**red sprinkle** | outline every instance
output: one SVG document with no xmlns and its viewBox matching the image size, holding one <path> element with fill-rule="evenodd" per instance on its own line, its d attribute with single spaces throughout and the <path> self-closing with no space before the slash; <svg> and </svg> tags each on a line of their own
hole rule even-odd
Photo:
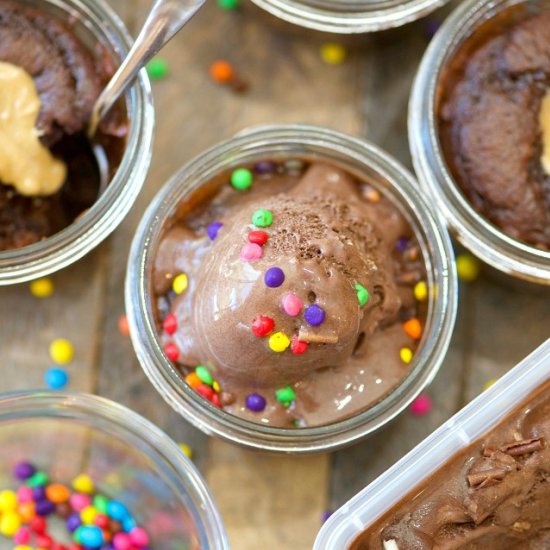
<svg viewBox="0 0 550 550">
<path fill-rule="evenodd" d="M 212 397 L 211 401 L 216 407 L 221 408 L 222 408 L 221 402 L 220 399 L 219 394 L 215 393 L 214 394 Z"/>
<path fill-rule="evenodd" d="M 94 525 L 103 529 L 107 529 L 109 527 L 110 523 L 110 519 L 107 515 L 103 514 L 97 514 L 94 519 Z"/>
<path fill-rule="evenodd" d="M 258 337 L 265 337 L 273 331 L 275 324 L 273 319 L 267 316 L 260 316 L 253 320 L 252 328 L 252 332 Z"/>
<path fill-rule="evenodd" d="M 253 230 L 255 231 L 251 231 L 248 235 L 248 239 L 250 243 L 258 244 L 258 245 L 262 246 L 266 243 L 268 239 L 268 235 L 265 231 L 259 230 Z"/>
<path fill-rule="evenodd" d="M 304 341 L 299 340 L 298 335 L 297 337 L 296 335 L 292 337 L 291 342 L 290 348 L 292 353 L 298 355 L 302 354 L 306 352 L 308 348 L 308 343 Z"/>
<path fill-rule="evenodd" d="M 177 328 L 177 320 L 176 316 L 172 313 L 169 313 L 163 322 L 163 327 L 165 331 L 168 335 L 171 335 L 175 333 Z"/>
<path fill-rule="evenodd" d="M 45 533 L 47 526 L 47 522 L 45 518 L 41 516 L 36 516 L 31 520 L 30 524 L 30 528 L 37 534 L 41 534 Z"/>
<path fill-rule="evenodd" d="M 169 343 L 164 346 L 164 351 L 170 361 L 176 361 L 179 357 L 180 351 L 177 345 L 173 343 Z"/>
<path fill-rule="evenodd" d="M 213 389 L 209 386 L 205 384 L 201 384 L 194 390 L 206 399 L 210 401 L 212 401 L 212 400 L 214 393 Z"/>
<path fill-rule="evenodd" d="M 53 541 L 52 537 L 46 534 L 41 534 L 37 536 L 36 543 L 36 544 L 38 548 L 47 548 L 47 549 L 51 548 Z"/>
</svg>

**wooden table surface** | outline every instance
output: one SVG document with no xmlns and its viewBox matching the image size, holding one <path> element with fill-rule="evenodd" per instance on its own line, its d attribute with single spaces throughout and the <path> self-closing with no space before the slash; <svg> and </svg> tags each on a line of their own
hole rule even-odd
<svg viewBox="0 0 550 550">
<path fill-rule="evenodd" d="M 279 549 L 301 550 L 311 548 L 324 511 L 340 506 L 483 389 L 484 381 L 500 376 L 550 335 L 550 289 L 518 284 L 487 269 L 474 284 L 461 284 L 457 325 L 449 353 L 438 376 L 429 391 L 435 405 L 431 415 L 419 418 L 406 413 L 374 437 L 347 449 L 330 454 L 302 457 L 273 456 L 251 452 L 202 435 L 174 413 L 153 389 L 137 364 L 129 339 L 117 332 L 117 320 L 124 311 L 123 286 L 128 247 L 140 217 L 157 190 L 180 165 L 206 148 L 248 126 L 257 124 L 301 122 L 322 125 L 365 137 L 382 146 L 410 166 L 406 127 L 406 112 L 409 88 L 420 58 L 428 42 L 426 19 L 399 29 L 368 36 L 344 38 L 306 31 L 280 22 L 246 2 L 238 11 L 224 12 L 211 0 L 162 55 L 170 62 L 170 77 L 154 83 L 157 123 L 153 163 L 145 188 L 129 216 L 109 240 L 74 266 L 54 275 L 55 295 L 45 300 L 34 299 L 26 285 L 0 289 L 1 390 L 44 387 L 43 375 L 49 364 L 48 349 L 49 341 L 59 336 L 73 341 L 77 354 L 69 367 L 71 389 L 94 392 L 127 405 L 158 424 L 178 442 L 184 442 L 194 450 L 194 459 L 215 495 L 234 550 Z M 221 57 L 230 60 L 250 86 L 247 94 L 238 95 L 212 82 L 207 74 L 210 64 Z M 137 30 L 149 1 L 145 0 L 111 0 L 132 31 Z M 345 44 L 348 54 L 345 63 L 329 66 L 320 59 L 320 46 L 330 40 Z M 445 9 L 430 19 L 442 19 Z"/>
</svg>

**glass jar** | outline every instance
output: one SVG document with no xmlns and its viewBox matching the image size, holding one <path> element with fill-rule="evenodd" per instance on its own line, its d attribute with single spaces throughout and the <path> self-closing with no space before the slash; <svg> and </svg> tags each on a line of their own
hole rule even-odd
<svg viewBox="0 0 550 550">
<path fill-rule="evenodd" d="M 350 443 L 373 432 L 386 424 L 408 406 L 411 402 L 434 377 L 444 358 L 454 325 L 457 300 L 457 290 L 453 252 L 448 234 L 417 189 L 417 184 L 408 171 L 383 151 L 364 141 L 331 130 L 309 126 L 293 125 L 261 127 L 247 131 L 210 149 L 183 167 L 159 192 L 144 215 L 133 241 L 129 259 L 126 283 L 126 306 L 133 344 L 142 367 L 153 384 L 166 401 L 184 418 L 206 433 L 257 449 L 298 453 L 330 450 Z M 320 427 L 284 429 L 247 421 L 217 408 L 205 400 L 189 387 L 164 354 L 154 320 L 151 277 L 154 259 L 165 224 L 175 213 L 179 204 L 221 172 L 237 165 L 250 164 L 267 159 L 282 160 L 290 157 L 311 160 L 322 160 L 335 163 L 376 187 L 394 203 L 408 220 L 417 236 L 426 264 L 429 298 L 428 311 L 423 341 L 414 358 L 408 375 L 390 394 L 374 406 L 350 418 Z"/>
<path fill-rule="evenodd" d="M 426 15 L 449 0 L 411 0 L 403 2 L 396 0 L 355 0 L 351 2 L 346 0 L 252 0 L 259 6 L 277 17 L 297 25 L 322 31 L 346 34 L 378 31 L 403 25 Z"/>
<path fill-rule="evenodd" d="M 438 96 L 438 83 L 442 72 L 464 42 L 479 25 L 511 6 L 525 4 L 533 11 L 541 7 L 550 7 L 548 0 L 523 2 L 515 0 L 467 0 L 458 7 L 439 29 L 424 55 L 413 87 L 409 108 L 409 139 L 414 166 L 421 186 L 428 196 L 433 197 L 439 211 L 459 240 L 479 258 L 502 272 L 536 283 L 550 284 L 550 251 L 544 251 L 528 244 L 513 239 L 474 210 L 454 179 L 445 161 L 439 138 L 436 111 Z"/>
<path fill-rule="evenodd" d="M 37 243 L 18 249 L 0 252 L 0 286 L 27 281 L 54 272 L 75 262 L 105 239 L 121 222 L 133 204 L 145 180 L 151 157 L 154 114 L 150 85 L 146 72 L 142 70 L 136 82 L 126 93 L 125 100 L 129 127 L 126 147 L 119 166 L 104 192 L 88 211 L 81 215 L 70 225 L 61 231 Z M 101 55 L 96 46 L 101 43 L 115 60 L 123 59 L 131 46 L 132 41 L 122 22 L 104 0 L 21 0 L 26 4 L 53 15 L 64 21 L 70 22 L 71 28 L 94 55 Z"/>
<path fill-rule="evenodd" d="M 219 513 L 203 480 L 193 464 L 168 436 L 147 420 L 123 406 L 99 397 L 81 393 L 39 392 L 21 392 L 1 395 L 0 400 L 0 482 L 3 489 L 14 488 L 12 469 L 18 462 L 28 461 L 49 475 L 52 481 L 69 485 L 78 474 L 90 475 L 97 492 L 126 505 L 136 521 L 148 531 L 151 539 L 150 546 L 156 550 L 175 550 L 183 547 L 192 550 L 225 550 L 229 547 Z"/>
</svg>

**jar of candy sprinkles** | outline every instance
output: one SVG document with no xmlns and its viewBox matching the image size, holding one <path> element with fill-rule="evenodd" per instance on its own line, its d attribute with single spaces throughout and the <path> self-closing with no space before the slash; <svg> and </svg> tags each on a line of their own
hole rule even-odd
<svg viewBox="0 0 550 550">
<path fill-rule="evenodd" d="M 25 393 L 4 394 L 0 399 L 0 536 L 2 546 L 28 550 L 32 548 L 47 548 L 53 550 L 172 550 L 225 549 L 229 547 L 218 512 L 200 475 L 181 449 L 165 434 L 142 417 L 118 404 L 92 395 L 73 393 Z"/>
</svg>

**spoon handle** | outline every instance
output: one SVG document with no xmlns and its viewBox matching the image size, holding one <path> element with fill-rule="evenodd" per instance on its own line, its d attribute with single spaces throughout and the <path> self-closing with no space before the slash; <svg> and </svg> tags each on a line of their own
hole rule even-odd
<svg viewBox="0 0 550 550">
<path fill-rule="evenodd" d="M 102 118 L 110 109 L 119 96 L 134 79 L 140 70 L 187 22 L 203 4 L 206 0 L 155 0 L 141 31 L 130 51 L 97 100 L 92 111 L 88 128 L 88 137 L 93 137 Z"/>
</svg>

